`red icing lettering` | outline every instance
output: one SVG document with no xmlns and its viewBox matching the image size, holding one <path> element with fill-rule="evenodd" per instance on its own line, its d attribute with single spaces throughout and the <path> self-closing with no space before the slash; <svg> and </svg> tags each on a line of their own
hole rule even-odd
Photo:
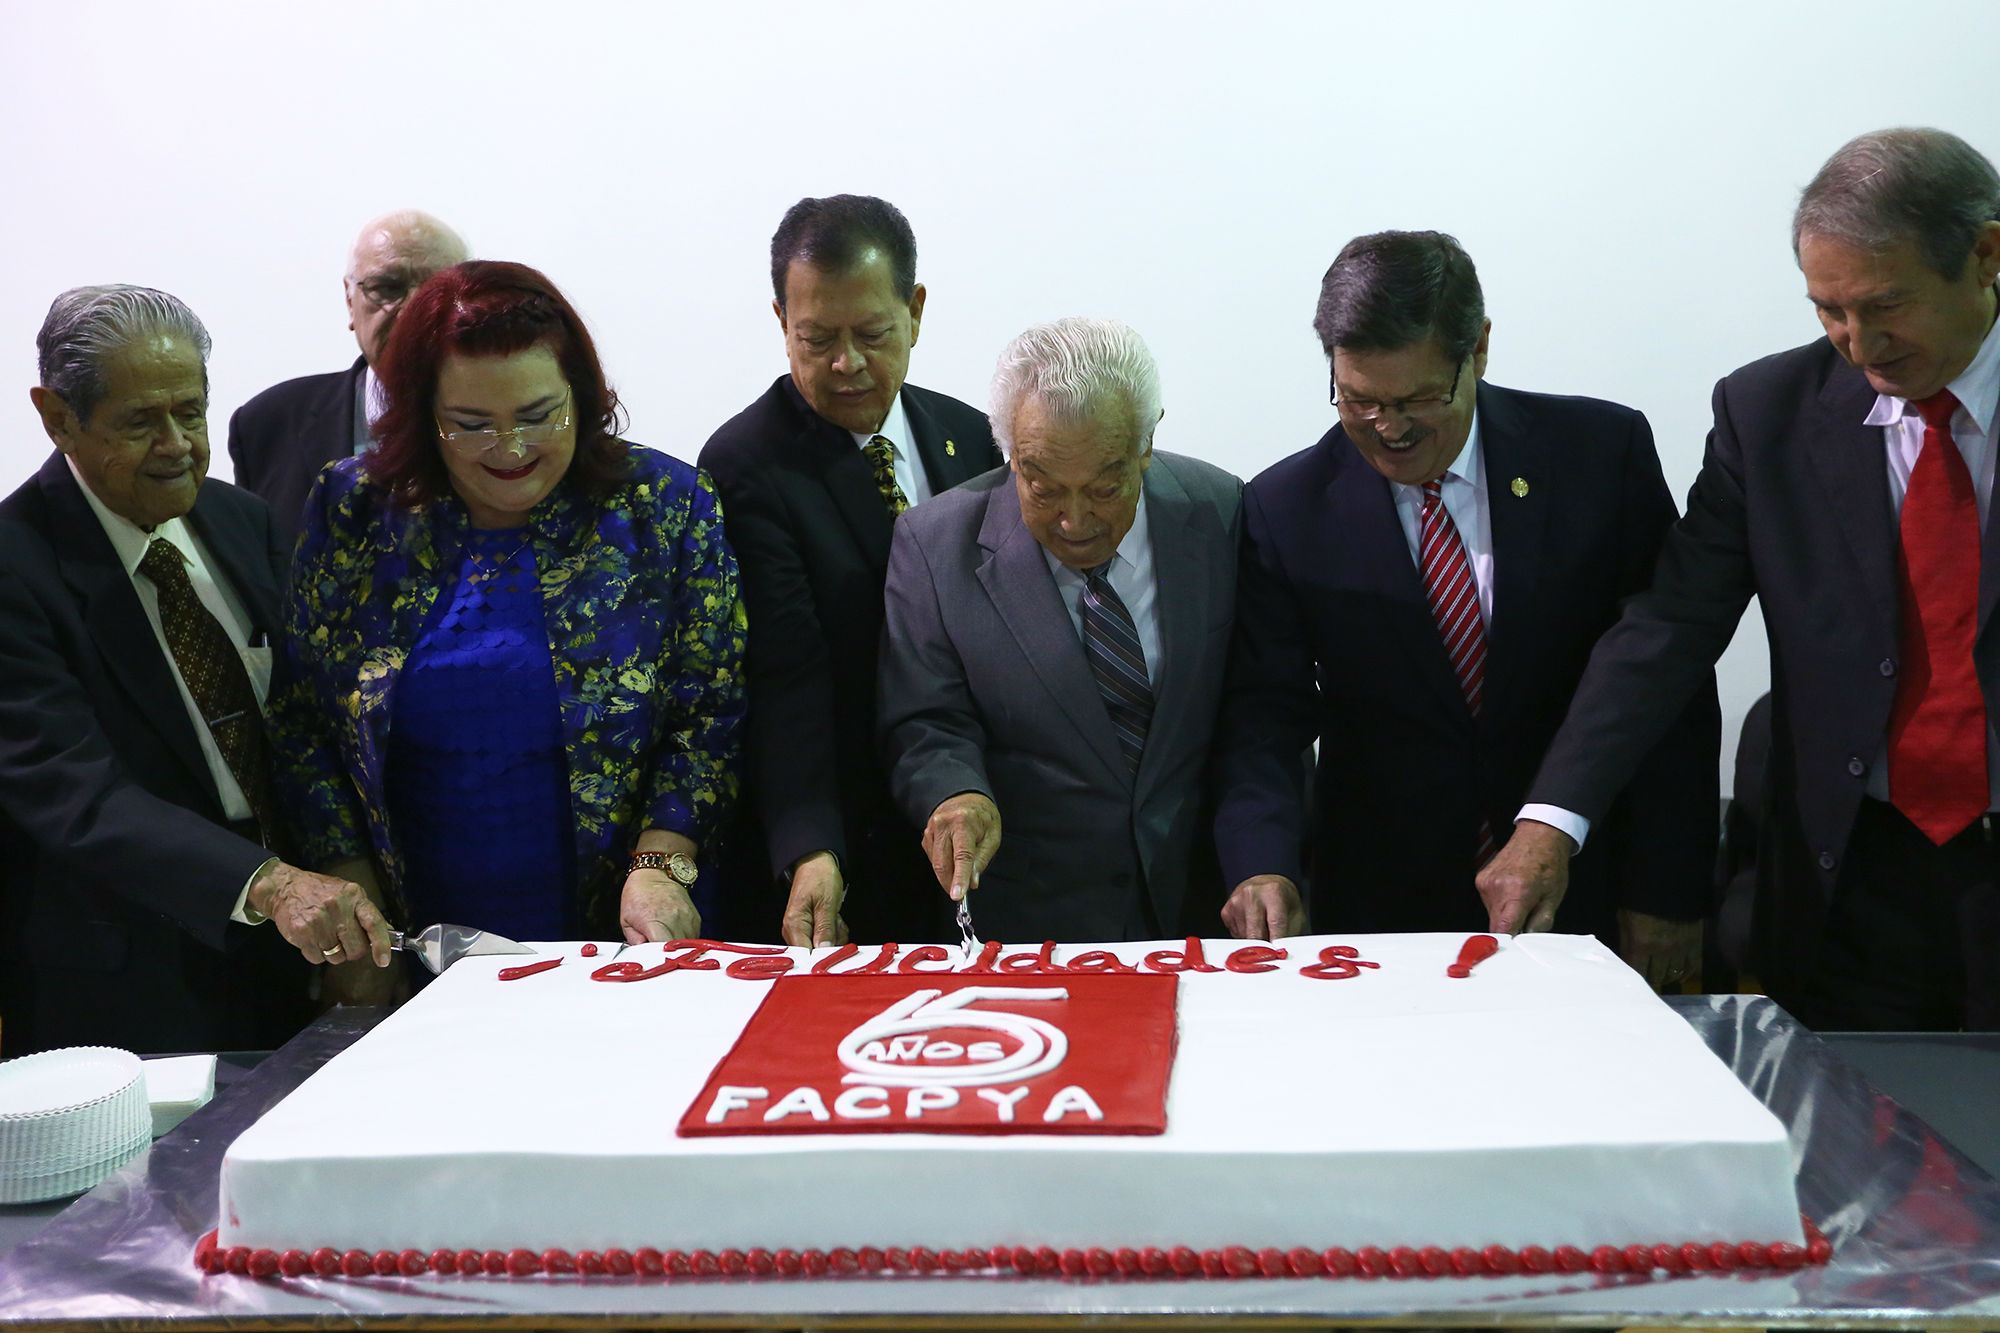
<svg viewBox="0 0 2000 1333">
<path fill-rule="evenodd" d="M 893 961 L 899 946 L 893 942 L 882 945 L 875 959 L 864 965 L 844 973 L 833 973 L 834 966 L 858 954 L 858 946 L 851 943 L 839 946 L 831 955 L 815 964 L 811 970 L 811 975 L 859 975 L 880 973 L 886 970 Z"/>
<path fill-rule="evenodd" d="M 560 965 L 563 959 L 558 957 L 530 964 L 502 969 L 497 975 L 499 981 L 513 981 L 548 971 Z"/>
<path fill-rule="evenodd" d="M 961 971 L 965 974 L 993 974 L 996 970 L 994 965 L 1003 946 L 998 940 L 984 943 L 977 959 Z"/>
<path fill-rule="evenodd" d="M 740 958 L 729 963 L 725 969 L 725 974 L 732 978 L 752 980 L 770 980 L 791 971 L 796 963 L 790 956 L 779 954 L 772 956 L 760 956 Z"/>
<path fill-rule="evenodd" d="M 712 971 L 721 966 L 718 960 L 705 956 L 711 951 L 768 957 L 782 956 L 783 950 L 777 947 L 739 945 L 703 939 L 679 939 L 667 942 L 661 962 L 650 969 L 635 961 L 615 962 L 598 969 L 591 974 L 593 981 L 628 982 L 644 980 L 682 969 Z"/>
<path fill-rule="evenodd" d="M 933 945 L 919 946 L 907 957 L 901 960 L 896 969 L 898 974 L 948 972 L 952 970 L 949 964 L 950 954 L 942 947 Z M 919 966 L 923 964 L 943 962 L 947 965 L 941 968 Z"/>
<path fill-rule="evenodd" d="M 1111 951 L 1091 951 L 1072 959 L 1067 966 L 1068 970 L 1079 973 L 1136 973 L 1137 969 L 1119 959 Z"/>
<path fill-rule="evenodd" d="M 1144 962 L 1146 967 L 1160 973 L 1203 972 L 1216 973 L 1224 970 L 1206 962 L 1201 941 L 1196 937 L 1188 936 L 1181 951 L 1162 950 L 1146 955 Z"/>
<path fill-rule="evenodd" d="M 1316 979 L 1348 979 L 1359 975 L 1361 970 L 1380 968 L 1378 963 L 1359 958 L 1358 949 L 1353 946 L 1334 945 L 1324 947 L 1320 953 L 1318 962 L 1301 968 L 1299 974 Z"/>
<path fill-rule="evenodd" d="M 1231 953 L 1225 960 L 1225 968 L 1232 973 L 1263 973 L 1276 970 L 1275 963 L 1289 958 L 1286 948 L 1260 945 L 1251 945 Z"/>
<path fill-rule="evenodd" d="M 1456 961 L 1447 968 L 1447 976 L 1454 979 L 1465 979 L 1469 977 L 1474 966 L 1495 954 L 1499 947 L 1498 942 L 1492 935 L 1480 934 L 1469 937 L 1461 948 Z"/>
<path fill-rule="evenodd" d="M 1012 954 L 1000 959 L 998 963 L 999 972 L 1010 974 L 1059 974 L 1069 970 L 1053 961 L 1052 953 L 1055 946 L 1054 941 L 1045 941 L 1036 954 Z"/>
<path fill-rule="evenodd" d="M 585 943 L 580 950 L 581 957 L 594 957 L 598 955 L 599 951 L 598 946 L 594 943 Z"/>
</svg>

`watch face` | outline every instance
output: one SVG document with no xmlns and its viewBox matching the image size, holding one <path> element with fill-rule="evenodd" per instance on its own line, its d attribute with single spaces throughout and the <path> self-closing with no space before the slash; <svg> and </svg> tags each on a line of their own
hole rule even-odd
<svg viewBox="0 0 2000 1333">
<path fill-rule="evenodd" d="M 672 877 L 683 885 L 692 885 L 698 877 L 698 870 L 694 861 L 683 853 L 675 853 L 668 861 L 667 868 Z"/>
</svg>

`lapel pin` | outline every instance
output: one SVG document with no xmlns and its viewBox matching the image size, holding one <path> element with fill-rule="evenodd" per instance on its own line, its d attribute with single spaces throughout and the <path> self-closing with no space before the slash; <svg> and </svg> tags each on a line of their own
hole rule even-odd
<svg viewBox="0 0 2000 1333">
<path fill-rule="evenodd" d="M 1515 497 L 1525 497 L 1529 491 L 1529 483 L 1523 478 L 1517 477 L 1512 480 L 1510 489 Z"/>
<path fill-rule="evenodd" d="M 955 456 L 955 443 L 948 439 L 945 443 L 945 451 L 948 456 Z"/>
</svg>

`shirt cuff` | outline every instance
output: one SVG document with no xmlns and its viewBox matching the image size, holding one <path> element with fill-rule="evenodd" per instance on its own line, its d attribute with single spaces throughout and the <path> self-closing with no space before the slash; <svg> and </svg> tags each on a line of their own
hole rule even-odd
<svg viewBox="0 0 2000 1333">
<path fill-rule="evenodd" d="M 1522 819 L 1531 819 L 1550 825 L 1569 836 L 1578 852 L 1582 850 L 1591 826 L 1591 820 L 1556 806 L 1529 803 L 1523 806 L 1517 816 L 1517 822 Z"/>
<path fill-rule="evenodd" d="M 246 881 L 235 902 L 230 914 L 230 920 L 236 923 L 254 926 L 267 922 L 269 918 L 249 905 L 247 900 L 250 889 L 260 877 L 280 863 L 279 857 L 271 857 L 255 869 Z"/>
</svg>

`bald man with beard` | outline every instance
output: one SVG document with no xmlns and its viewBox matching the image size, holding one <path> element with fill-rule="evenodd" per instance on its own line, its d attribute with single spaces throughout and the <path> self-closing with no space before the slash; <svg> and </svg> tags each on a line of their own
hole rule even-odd
<svg viewBox="0 0 2000 1333">
<path fill-rule="evenodd" d="M 287 380 L 255 396 L 232 416 L 227 444 L 237 484 L 266 499 L 287 538 L 295 536 L 305 500 L 318 473 L 329 462 L 366 451 L 372 445 L 369 430 L 383 403 L 376 368 L 396 317 L 409 293 L 435 272 L 467 260 L 467 247 L 457 234 L 439 219 L 415 210 L 401 210 L 370 220 L 357 236 L 342 284 L 350 322 L 362 355 L 347 370 Z"/>
</svg>

